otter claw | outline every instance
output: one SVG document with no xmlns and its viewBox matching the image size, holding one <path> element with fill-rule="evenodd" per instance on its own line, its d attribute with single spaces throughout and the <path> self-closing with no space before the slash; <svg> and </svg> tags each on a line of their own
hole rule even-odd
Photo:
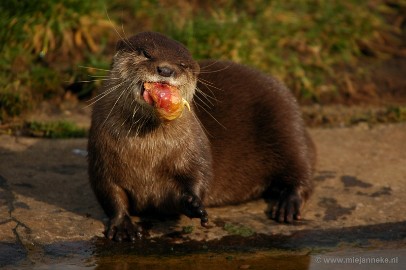
<svg viewBox="0 0 406 270">
<path fill-rule="evenodd" d="M 112 219 L 105 234 L 108 239 L 118 241 L 116 242 L 129 241 L 134 242 L 138 239 L 142 238 L 142 228 L 135 224 L 134 225 L 129 217 L 130 216 L 124 216 L 124 217 Z"/>
<path fill-rule="evenodd" d="M 184 214 L 190 218 L 198 218 L 201 220 L 201 224 L 204 228 L 208 226 L 208 215 L 201 201 L 197 196 L 193 195 L 185 194 L 182 199 L 183 211 Z"/>
<path fill-rule="evenodd" d="M 301 220 L 301 208 L 304 202 L 301 195 L 298 191 L 293 191 L 289 193 L 291 194 L 286 194 L 286 192 L 281 192 L 279 200 L 274 200 L 270 202 L 269 208 L 270 210 L 268 214 L 270 218 L 280 223 L 292 223 L 296 220 Z"/>
</svg>

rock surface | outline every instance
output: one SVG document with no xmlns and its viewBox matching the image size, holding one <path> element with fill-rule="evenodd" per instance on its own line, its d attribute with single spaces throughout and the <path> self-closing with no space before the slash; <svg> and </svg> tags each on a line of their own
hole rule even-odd
<svg viewBox="0 0 406 270">
<path fill-rule="evenodd" d="M 231 241 L 230 236 L 252 239 L 250 246 L 266 246 L 269 237 L 279 247 L 319 247 L 325 245 L 336 245 L 343 242 L 352 243 L 378 241 L 395 241 L 394 249 L 406 249 L 406 123 L 373 127 L 359 126 L 350 128 L 312 129 L 311 133 L 318 147 L 318 161 L 314 193 L 304 210 L 304 220 L 294 226 L 279 224 L 265 217 L 266 204 L 261 200 L 240 205 L 208 209 L 210 224 L 209 228 L 200 228 L 199 221 L 182 217 L 178 220 L 139 220 L 148 231 L 151 243 L 166 238 L 173 244 L 201 241 L 208 244 L 224 240 Z M 87 179 L 86 139 L 49 140 L 2 135 L 0 139 L 0 267 L 19 260 L 24 260 L 33 263 L 40 260 L 50 246 L 68 243 L 87 243 L 95 240 L 102 241 L 106 218 L 95 199 Z"/>
</svg>

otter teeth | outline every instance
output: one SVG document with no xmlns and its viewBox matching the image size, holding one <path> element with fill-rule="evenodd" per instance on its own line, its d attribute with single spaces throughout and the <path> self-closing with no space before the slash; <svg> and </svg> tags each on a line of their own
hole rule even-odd
<svg viewBox="0 0 406 270">
<path fill-rule="evenodd" d="M 189 104 L 183 97 L 182 100 L 183 105 L 187 107 L 190 112 L 191 110 L 191 109 Z"/>
</svg>

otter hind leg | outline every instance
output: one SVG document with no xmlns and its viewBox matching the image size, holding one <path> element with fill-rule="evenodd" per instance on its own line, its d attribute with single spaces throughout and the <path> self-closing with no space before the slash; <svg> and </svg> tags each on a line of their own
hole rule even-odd
<svg viewBox="0 0 406 270">
<path fill-rule="evenodd" d="M 270 193 L 274 195 L 272 195 L 267 198 L 266 199 L 268 203 L 268 208 L 267 215 L 272 219 L 276 221 L 281 223 L 285 222 L 288 223 L 292 223 L 296 220 L 300 220 L 302 216 L 301 215 L 301 210 L 304 203 L 304 199 L 297 190 L 284 190 L 278 191 L 274 190 Z"/>
</svg>

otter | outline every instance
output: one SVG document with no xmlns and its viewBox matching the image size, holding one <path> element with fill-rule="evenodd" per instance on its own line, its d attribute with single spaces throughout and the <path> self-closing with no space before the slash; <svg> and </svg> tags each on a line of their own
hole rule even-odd
<svg viewBox="0 0 406 270">
<path fill-rule="evenodd" d="M 93 109 L 88 144 L 88 174 L 93 191 L 109 219 L 105 234 L 108 239 L 119 241 L 127 240 L 134 241 L 141 236 L 141 227 L 131 221 L 131 216 L 151 213 L 166 215 L 185 215 L 191 218 L 198 218 L 203 226 L 207 226 L 209 220 L 206 207 L 236 204 L 263 197 L 269 204 L 268 215 L 276 221 L 290 223 L 301 218 L 301 210 L 312 191 L 312 177 L 316 156 L 314 145 L 305 128 L 297 101 L 285 86 L 273 78 L 251 68 L 228 61 L 207 60 L 196 62 L 186 47 L 162 34 L 153 32 L 143 32 L 118 42 L 108 78 L 96 99 Z M 172 116 L 171 106 L 176 108 L 178 115 Z M 172 117 L 167 117 L 159 111 L 165 110 Z M 164 102 L 170 105 L 164 107 Z"/>
</svg>

